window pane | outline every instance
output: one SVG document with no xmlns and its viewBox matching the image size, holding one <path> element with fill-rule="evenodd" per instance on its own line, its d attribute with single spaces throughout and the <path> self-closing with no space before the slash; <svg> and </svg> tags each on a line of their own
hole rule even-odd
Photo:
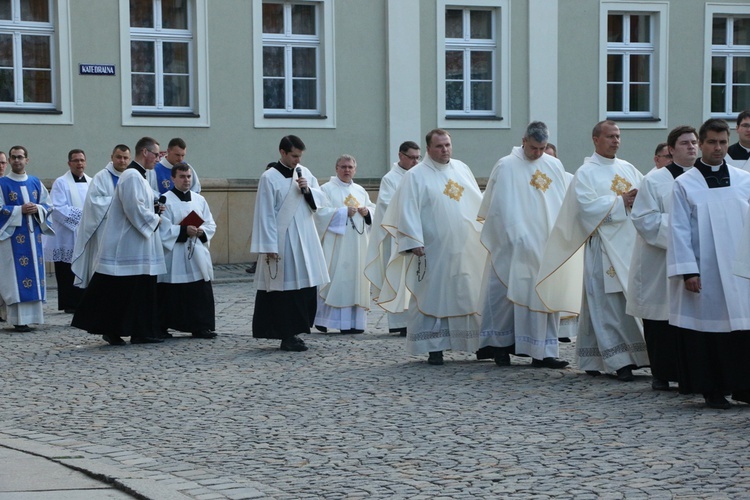
<svg viewBox="0 0 750 500">
<path fill-rule="evenodd" d="M 0 102 L 14 102 L 14 80 L 13 73 L 12 69 L 0 69 Z"/>
<path fill-rule="evenodd" d="M 632 55 L 630 58 L 630 81 L 634 83 L 637 82 L 650 82 L 650 55 Z"/>
<path fill-rule="evenodd" d="M 746 57 L 734 57 L 733 60 L 733 80 L 732 80 L 734 84 L 745 84 L 750 83 L 750 58 Z"/>
<path fill-rule="evenodd" d="M 131 41 L 131 64 L 133 72 L 142 72 L 155 73 L 155 63 L 154 42 L 138 41 Z"/>
<path fill-rule="evenodd" d="M 163 42 L 163 67 L 165 73 L 179 73 L 184 74 L 189 73 L 189 45 L 186 43 L 181 43 Z"/>
<path fill-rule="evenodd" d="M 316 48 L 292 48 L 292 77 L 309 77 L 314 78 L 317 76 L 316 67 Z"/>
<path fill-rule="evenodd" d="M 491 82 L 472 82 L 471 87 L 471 109 L 479 111 L 492 111 L 492 86 Z"/>
<path fill-rule="evenodd" d="M 279 4 L 263 3 L 263 33 L 274 33 L 279 34 L 284 32 L 283 4 Z"/>
<path fill-rule="evenodd" d="M 446 38 L 463 38 L 463 11 L 454 9 L 446 9 Z"/>
<path fill-rule="evenodd" d="M 718 86 L 714 84 L 711 88 L 711 113 L 725 113 L 726 88 L 724 85 Z"/>
<path fill-rule="evenodd" d="M 132 74 L 132 103 L 136 106 L 155 106 L 155 75 Z"/>
<path fill-rule="evenodd" d="M 733 41 L 734 45 L 750 45 L 750 18 L 735 18 L 734 23 L 734 34 Z"/>
<path fill-rule="evenodd" d="M 304 79 L 293 79 L 293 108 L 296 110 L 314 110 L 317 108 L 316 97 L 316 80 Z"/>
<path fill-rule="evenodd" d="M 726 83 L 726 57 L 712 56 L 711 83 Z"/>
<path fill-rule="evenodd" d="M 285 103 L 284 79 L 264 79 L 263 83 L 264 95 L 264 109 L 285 109 Z"/>
<path fill-rule="evenodd" d="M 309 5 L 292 5 L 292 33 L 299 35 L 316 35 L 316 17 L 315 6 Z"/>
<path fill-rule="evenodd" d="M 607 82 L 623 82 L 623 55 L 607 55 Z"/>
<path fill-rule="evenodd" d="M 43 68 L 47 69 L 51 68 L 50 45 L 51 41 L 49 36 L 33 36 L 25 35 L 21 37 L 22 43 L 22 56 L 24 68 Z"/>
<path fill-rule="evenodd" d="M 162 27 L 166 29 L 180 29 L 184 30 L 188 29 L 188 6 L 186 0 L 162 0 Z"/>
<path fill-rule="evenodd" d="M 154 27 L 153 10 L 153 4 L 152 0 L 130 0 L 130 27 Z"/>
<path fill-rule="evenodd" d="M 490 11 L 481 11 L 475 10 L 470 12 L 470 21 L 471 39 L 492 39 L 492 16 Z"/>
<path fill-rule="evenodd" d="M 648 43 L 651 41 L 650 30 L 650 23 L 651 15 L 630 15 L 630 43 Z"/>
<path fill-rule="evenodd" d="M 13 68 L 13 43 L 11 34 L 0 34 L 0 67 Z"/>
<path fill-rule="evenodd" d="M 27 103 L 52 103 L 51 72 L 43 70 L 23 70 L 23 100 Z"/>
<path fill-rule="evenodd" d="M 458 111 L 463 110 L 463 104 L 464 100 L 463 91 L 463 82 L 460 81 L 456 82 L 446 82 L 446 111 Z"/>
<path fill-rule="evenodd" d="M 38 22 L 49 22 L 49 0 L 24 0 L 20 2 L 21 4 L 21 21 Z M 50 102 L 48 101 L 34 101 L 37 102 Z"/>
<path fill-rule="evenodd" d="M 732 108 L 731 113 L 737 113 L 748 108 L 748 103 L 750 103 L 750 86 L 744 85 L 740 86 L 736 85 L 733 87 L 732 104 Z"/>
<path fill-rule="evenodd" d="M 283 77 L 285 75 L 284 60 L 284 47 L 263 47 L 263 76 Z"/>
<path fill-rule="evenodd" d="M 623 111 L 623 88 L 622 84 L 607 84 L 607 112 L 619 112 Z"/>
<path fill-rule="evenodd" d="M 170 75 L 164 77 L 164 106 L 181 107 L 187 107 L 190 105 L 189 98 L 189 77 L 186 75 Z"/>
<path fill-rule="evenodd" d="M 0 0 L 0 20 L 11 20 L 11 0 Z"/>
<path fill-rule="evenodd" d="M 446 80 L 463 80 L 464 76 L 463 71 L 463 51 L 446 51 Z"/>
<path fill-rule="evenodd" d="M 470 53 L 471 75 L 471 80 L 492 80 L 492 52 L 486 51 L 473 51 Z"/>
<path fill-rule="evenodd" d="M 623 15 L 610 14 L 608 17 L 608 35 L 607 42 L 616 42 L 618 43 L 623 42 Z"/>
<path fill-rule="evenodd" d="M 630 112 L 645 112 L 650 111 L 650 85 L 638 84 L 630 84 Z"/>
<path fill-rule="evenodd" d="M 726 33 L 727 29 L 727 18 L 721 17 L 713 17 L 712 44 L 717 45 L 726 45 L 727 41 Z"/>
</svg>

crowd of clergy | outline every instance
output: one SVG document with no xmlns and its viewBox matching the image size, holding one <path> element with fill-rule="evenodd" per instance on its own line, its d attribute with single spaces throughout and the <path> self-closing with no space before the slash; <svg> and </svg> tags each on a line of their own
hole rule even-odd
<svg viewBox="0 0 750 500">
<path fill-rule="evenodd" d="M 216 226 L 207 203 L 199 193 L 200 184 L 193 168 L 184 161 L 187 146 L 181 138 L 172 139 L 164 156 L 156 140 L 144 136 L 132 149 L 123 143 L 114 146 L 110 162 L 92 178 L 86 174 L 86 153 L 80 148 L 68 152 L 68 170 L 55 180 L 49 193 L 38 178 L 26 172 L 30 152 L 23 146 L 13 146 L 8 153 L 11 171 L 0 177 L 0 270 L 3 276 L 0 292 L 7 321 L 19 332 L 31 331 L 30 324 L 44 323 L 43 306 L 46 294 L 45 262 L 53 263 L 58 291 L 58 309 L 73 315 L 71 325 L 97 335 L 112 345 L 125 345 L 124 337 L 130 337 L 131 344 L 158 343 L 171 336 L 170 329 L 186 332 L 197 338 L 216 338 L 212 285 L 213 271 L 209 248 Z"/>
<path fill-rule="evenodd" d="M 398 159 L 382 179 L 376 203 L 354 179 L 358 160 L 346 153 L 335 160 L 335 174 L 323 185 L 301 161 L 306 146 L 298 136 L 288 135 L 279 142 L 279 160 L 268 164 L 258 183 L 250 251 L 258 255 L 253 337 L 279 340 L 281 351 L 306 351 L 309 347 L 301 336 L 315 328 L 323 333 L 362 334 L 372 302 L 386 311 L 389 331 L 404 337 L 408 355 L 426 355 L 429 365 L 443 365 L 445 350 L 466 351 L 506 368 L 514 357 L 530 357 L 532 368 L 565 369 L 570 362 L 559 358 L 559 343 L 575 337 L 575 364 L 589 376 L 607 375 L 623 382 L 633 381 L 635 368 L 651 367 L 651 388 L 703 395 L 708 408 L 728 409 L 732 400 L 750 404 L 750 223 L 746 224 L 750 202 L 750 110 L 737 116 L 738 142 L 730 146 L 730 125 L 714 118 L 698 127 L 678 126 L 656 148 L 653 168 L 646 175 L 617 155 L 622 139 L 615 121 L 599 121 L 592 130 L 593 152 L 572 175 L 563 168 L 544 122 L 530 122 L 518 146 L 496 162 L 483 193 L 468 165 L 453 157 L 450 132 L 437 128 L 425 135 L 426 156 L 416 142 L 406 141 L 399 148 Z M 209 244 L 216 228 L 194 169 L 184 161 L 187 145 L 173 138 L 162 158 L 159 142 L 144 136 L 132 151 L 123 144 L 115 146 L 110 163 L 92 179 L 85 174 L 86 154 L 78 148 L 68 154 L 69 171 L 55 181 L 51 193 L 25 169 L 29 160 L 27 148 L 15 145 L 7 155 L 12 171 L 0 179 L 0 271 L 5 276 L 0 289 L 8 320 L 19 332 L 43 321 L 44 261 L 54 262 L 60 310 L 73 313 L 72 325 L 102 337 L 111 344 L 162 342 L 172 328 L 202 339 L 216 337 Z M 6 154 L 0 153 L 0 173 L 5 169 Z"/>
</svg>

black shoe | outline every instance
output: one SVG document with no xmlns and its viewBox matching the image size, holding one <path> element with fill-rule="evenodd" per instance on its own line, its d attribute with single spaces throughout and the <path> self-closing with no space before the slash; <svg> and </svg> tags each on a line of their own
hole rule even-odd
<svg viewBox="0 0 750 500">
<path fill-rule="evenodd" d="M 252 263 L 251 266 L 245 269 L 246 273 L 253 274 L 257 271 L 256 270 L 257 263 Z"/>
<path fill-rule="evenodd" d="M 32 329 L 27 325 L 14 325 L 14 328 L 16 332 L 21 332 L 25 333 L 26 332 L 30 332 Z"/>
<path fill-rule="evenodd" d="M 308 350 L 308 348 L 302 339 L 296 336 L 286 339 L 281 340 L 280 348 L 281 350 L 293 352 L 302 352 Z"/>
<path fill-rule="evenodd" d="M 651 384 L 652 390 L 661 391 L 668 391 L 670 390 L 670 386 L 668 381 L 662 379 L 652 378 L 652 382 Z"/>
<path fill-rule="evenodd" d="M 359 334 L 364 333 L 364 330 L 360 329 L 348 329 L 339 331 L 343 334 Z"/>
<path fill-rule="evenodd" d="M 442 365 L 444 364 L 443 353 L 442 351 L 434 351 L 429 353 L 428 361 L 428 364 L 433 365 Z"/>
<path fill-rule="evenodd" d="M 750 404 L 750 391 L 737 391 L 739 392 L 734 392 L 731 396 L 733 400 L 745 403 Z"/>
<path fill-rule="evenodd" d="M 503 348 L 495 348 L 494 360 L 496 365 L 500 367 L 506 367 L 511 365 L 510 354 Z"/>
<path fill-rule="evenodd" d="M 558 342 L 565 343 L 570 343 L 571 341 L 572 340 L 568 337 L 562 337 L 558 339 Z"/>
<path fill-rule="evenodd" d="M 730 409 L 732 405 L 726 399 L 721 393 L 713 393 L 711 394 L 704 394 L 705 403 L 707 407 L 715 409 Z"/>
<path fill-rule="evenodd" d="M 531 366 L 541 368 L 561 369 L 567 367 L 569 364 L 569 362 L 553 357 L 546 357 L 541 360 L 537 359 L 532 359 Z"/>
<path fill-rule="evenodd" d="M 208 330 L 200 330 L 202 331 L 192 332 L 192 337 L 196 338 L 207 339 L 212 339 L 217 337 L 217 334 L 215 332 Z"/>
<path fill-rule="evenodd" d="M 389 333 L 398 333 L 400 336 L 405 337 L 407 332 L 406 326 L 402 328 L 393 328 L 389 329 Z"/>
<path fill-rule="evenodd" d="M 133 337 L 131 336 L 130 344 L 148 344 L 163 343 L 163 339 L 156 338 L 152 337 Z"/>
<path fill-rule="evenodd" d="M 317 330 L 322 333 L 326 333 L 328 332 L 328 328 L 323 326 L 318 325 L 314 325 Z"/>
<path fill-rule="evenodd" d="M 476 356 L 477 360 L 494 359 L 495 355 L 495 347 L 491 346 L 485 346 L 476 351 Z"/>
<path fill-rule="evenodd" d="M 111 345 L 125 345 L 126 343 L 120 336 L 112 335 L 103 335 L 102 338 Z"/>
<path fill-rule="evenodd" d="M 586 370 L 585 373 L 590 376 L 595 377 L 597 377 L 601 375 L 601 372 L 597 370 Z"/>
<path fill-rule="evenodd" d="M 626 366 L 621 368 L 617 370 L 617 380 L 626 382 L 633 381 L 635 378 L 632 372 L 632 368 L 630 366 Z"/>
</svg>

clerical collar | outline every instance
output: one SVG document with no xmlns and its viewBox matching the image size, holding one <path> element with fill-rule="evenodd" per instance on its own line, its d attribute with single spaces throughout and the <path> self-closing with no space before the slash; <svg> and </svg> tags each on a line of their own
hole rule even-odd
<svg viewBox="0 0 750 500">
<path fill-rule="evenodd" d="M 596 161 L 601 164 L 605 164 L 609 165 L 614 164 L 617 158 L 608 158 L 601 155 L 595 152 L 593 155 L 594 158 L 598 160 Z"/>
<path fill-rule="evenodd" d="M 285 164 L 284 164 L 280 159 L 278 163 L 283 166 L 290 170 L 293 170 L 293 168 L 288 166 Z"/>
<path fill-rule="evenodd" d="M 717 171 L 713 170 L 714 167 L 706 164 L 700 159 L 698 159 L 694 166 L 703 176 L 709 188 L 717 188 L 730 186 L 730 178 L 729 171 L 725 161 L 719 166 Z"/>
<path fill-rule="evenodd" d="M 87 181 L 84 174 L 80 178 L 78 177 L 74 174 L 72 174 L 73 179 L 74 177 L 74 182 L 77 183 L 86 183 Z"/>
<path fill-rule="evenodd" d="M 6 174 L 6 178 L 7 177 L 15 181 L 22 182 L 26 181 L 28 179 L 28 175 L 24 172 L 23 174 L 17 174 L 11 171 Z"/>
<path fill-rule="evenodd" d="M 171 191 L 175 196 L 183 202 L 190 202 L 191 200 L 191 192 L 189 189 L 185 192 L 179 191 L 176 187 L 172 187 Z"/>
<path fill-rule="evenodd" d="M 332 180 L 338 181 L 341 185 L 347 186 L 351 186 L 353 184 L 353 180 L 348 182 L 342 180 L 336 176 L 332 176 L 331 179 Z"/>
<path fill-rule="evenodd" d="M 739 141 L 738 141 L 737 145 L 745 150 L 749 155 L 750 153 L 750 148 L 746 147 Z"/>
<path fill-rule="evenodd" d="M 684 167 L 674 162 L 673 162 L 665 166 L 675 179 L 680 175 L 682 174 L 692 167 Z"/>
<path fill-rule="evenodd" d="M 272 168 L 279 172 L 284 178 L 291 178 L 293 175 L 293 170 L 286 166 L 280 162 L 270 164 L 268 168 Z"/>
<path fill-rule="evenodd" d="M 137 161 L 133 160 L 129 166 L 127 167 L 129 168 L 133 168 L 137 170 L 142 176 L 145 180 L 146 176 L 146 172 L 145 168 L 140 165 Z"/>
</svg>

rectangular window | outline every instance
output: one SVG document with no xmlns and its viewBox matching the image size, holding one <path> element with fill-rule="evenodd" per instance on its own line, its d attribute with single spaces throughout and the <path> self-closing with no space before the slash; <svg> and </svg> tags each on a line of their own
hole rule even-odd
<svg viewBox="0 0 750 500">
<path fill-rule="evenodd" d="M 194 110 L 193 99 L 193 35 L 191 27 L 191 13 L 190 2 L 185 0 L 130 0 L 130 71 L 132 108 L 133 112 L 179 113 L 192 114 Z"/>
<path fill-rule="evenodd" d="M 51 0 L 2 0 L 0 4 L 0 108 L 11 111 L 34 110 L 56 110 L 58 103 L 58 92 L 56 74 L 56 43 Z"/>
<path fill-rule="evenodd" d="M 319 5 L 309 3 L 301 4 L 286 2 L 280 3 L 264 2 L 262 7 L 263 79 L 263 110 L 266 115 L 320 115 L 320 87 L 319 83 L 320 63 Z"/>
<path fill-rule="evenodd" d="M 712 116 L 727 117 L 733 116 L 746 109 L 750 108 L 750 15 L 712 15 L 711 44 L 711 67 L 710 110 Z"/>
<path fill-rule="evenodd" d="M 653 15 L 637 13 L 609 13 L 607 27 L 607 117 L 642 117 L 647 118 L 653 116 L 653 102 L 654 70 L 653 65 L 655 48 L 653 36 Z"/>
<path fill-rule="evenodd" d="M 628 2 L 602 2 L 600 14 L 600 118 L 621 121 L 620 128 L 666 128 L 665 118 L 667 97 L 666 83 L 667 79 L 668 17 L 669 2 Z"/>
<path fill-rule="evenodd" d="M 495 116 L 496 110 L 496 70 L 495 66 L 497 45 L 496 37 L 495 16 L 493 9 L 463 8 L 448 7 L 445 12 L 445 111 L 447 116 L 478 117 Z"/>
</svg>

